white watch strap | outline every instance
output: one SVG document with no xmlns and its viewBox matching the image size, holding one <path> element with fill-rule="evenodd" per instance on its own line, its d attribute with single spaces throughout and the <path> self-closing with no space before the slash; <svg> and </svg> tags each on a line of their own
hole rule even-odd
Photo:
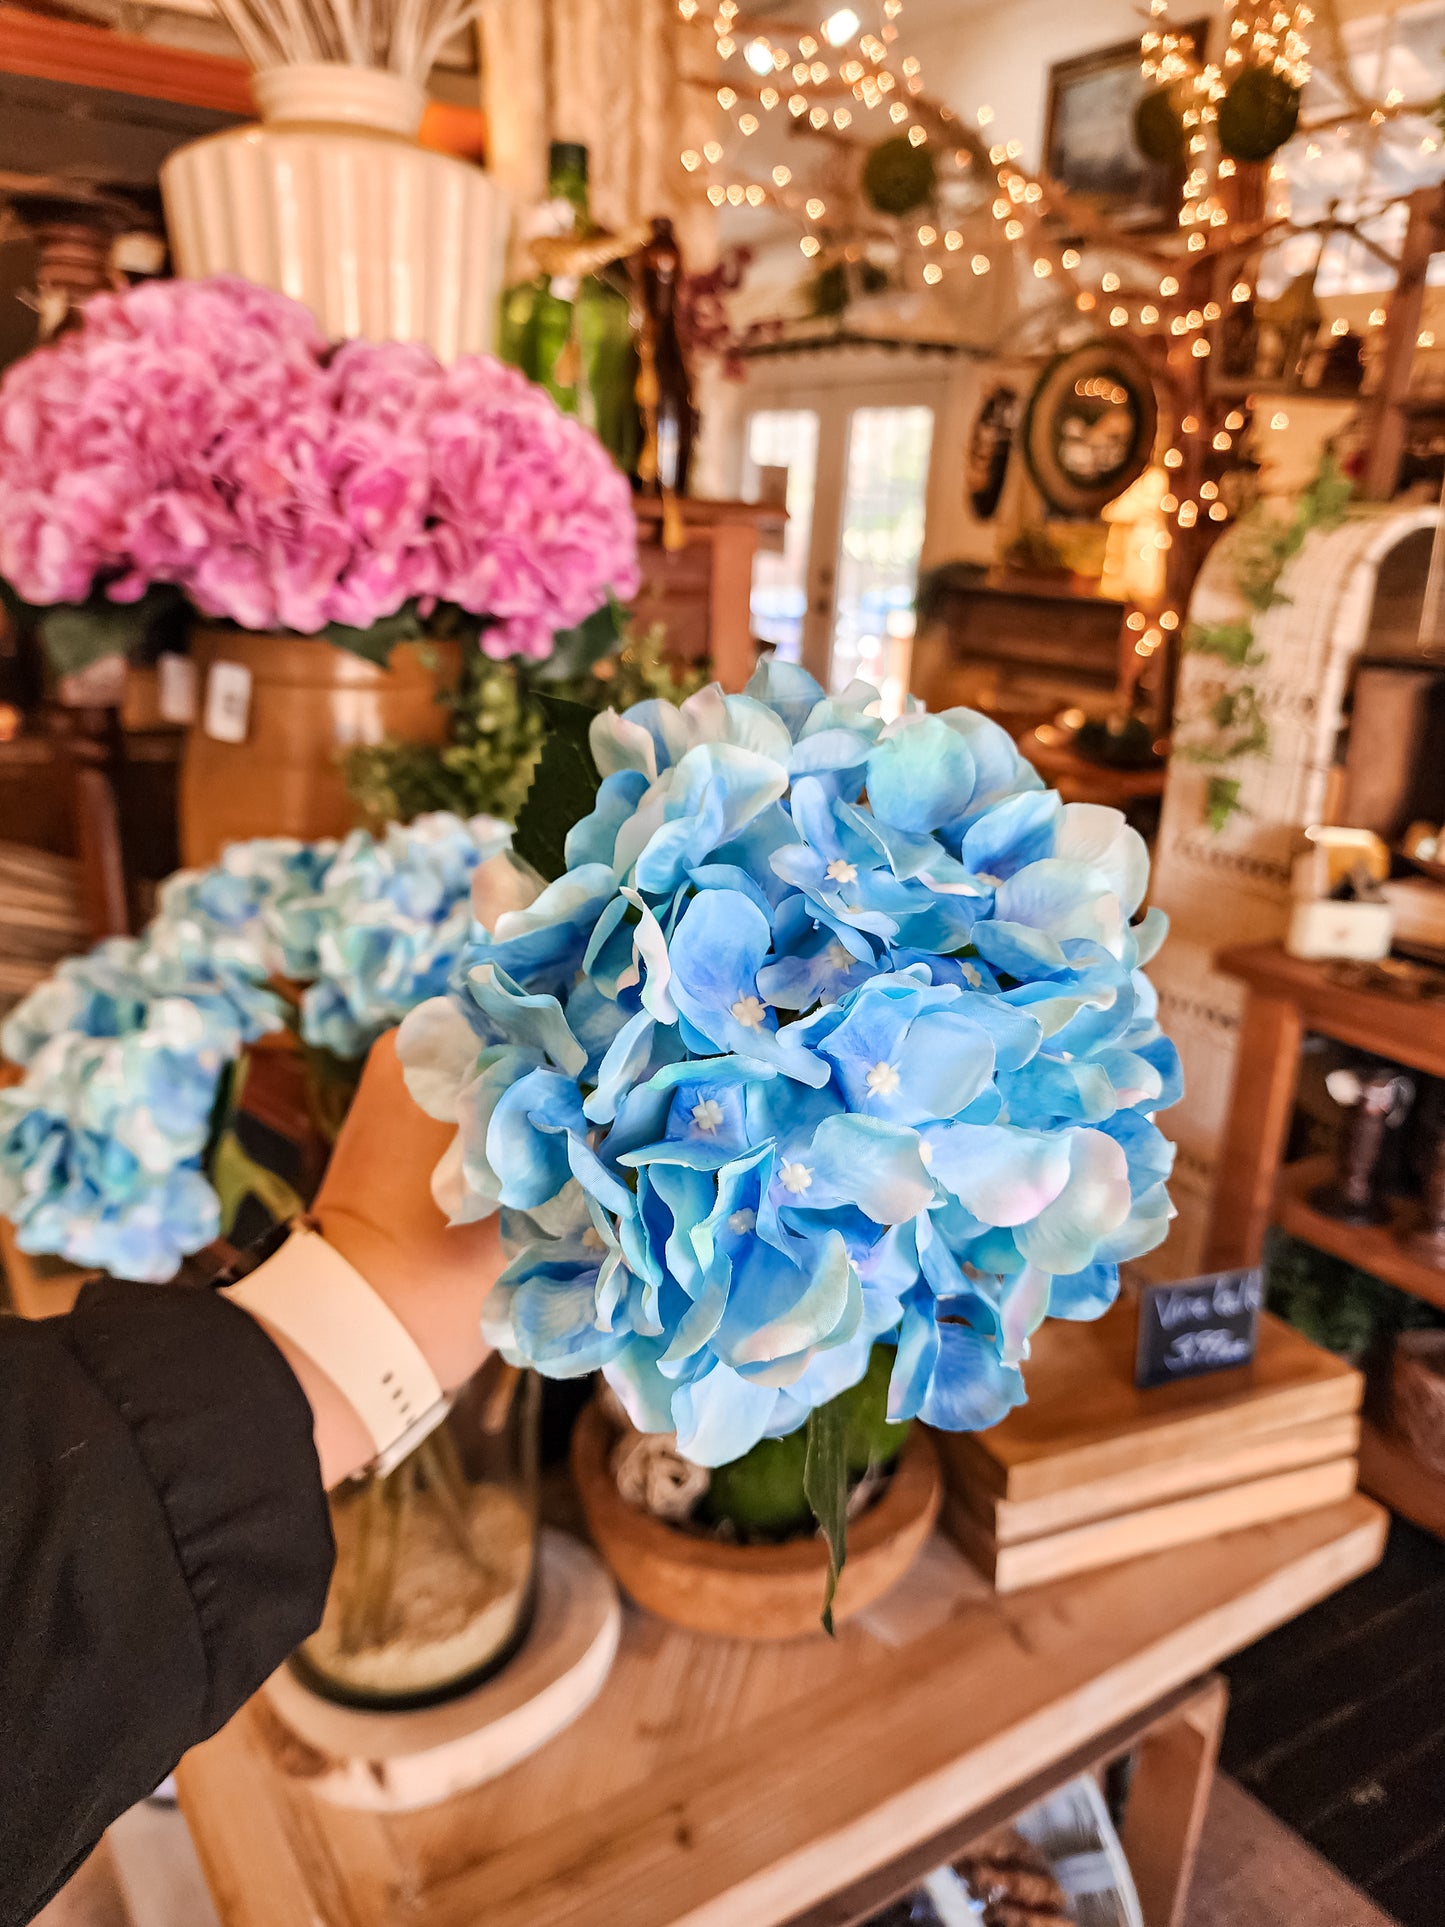
<svg viewBox="0 0 1445 1927">
<path fill-rule="evenodd" d="M 355 1409 L 377 1447 L 376 1471 L 389 1471 L 444 1418 L 450 1402 L 416 1342 L 359 1272 L 316 1232 L 295 1225 L 283 1245 L 244 1279 L 224 1289 L 224 1295 L 295 1345 L 327 1375 Z"/>
</svg>

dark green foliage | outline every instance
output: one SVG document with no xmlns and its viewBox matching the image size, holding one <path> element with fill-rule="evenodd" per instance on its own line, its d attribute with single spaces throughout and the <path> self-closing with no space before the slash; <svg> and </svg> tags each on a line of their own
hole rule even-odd
<svg viewBox="0 0 1445 1927">
<path fill-rule="evenodd" d="M 1169 87 L 1158 87 L 1144 94 L 1135 106 L 1133 128 L 1136 147 L 1145 158 L 1159 165 L 1183 169 L 1187 158 L 1187 135 L 1181 114 Z"/>
<path fill-rule="evenodd" d="M 832 1607 L 837 1585 L 846 1560 L 847 1499 L 848 1493 L 847 1459 L 848 1421 L 837 1399 L 811 1410 L 807 1419 L 804 1482 L 808 1502 L 829 1547 L 829 1568 L 821 1616 L 824 1629 L 832 1636 L 834 1632 Z"/>
<path fill-rule="evenodd" d="M 391 742 L 356 747 L 346 756 L 345 775 L 351 796 L 372 820 L 408 822 L 425 811 L 450 810 L 465 818 L 482 812 L 513 821 L 526 795 L 541 747 L 544 723 L 540 709 L 525 688 L 513 664 L 492 662 L 464 643 L 463 674 L 458 688 L 442 692 L 438 699 L 450 712 L 449 741 L 441 746 Z"/>
<path fill-rule="evenodd" d="M 364 628 L 332 622 L 320 632 L 323 639 L 381 667 L 387 666 L 392 651 L 399 643 L 420 640 L 426 634 L 417 612 L 416 602 L 411 601 L 393 615 Z"/>
<path fill-rule="evenodd" d="M 908 214 L 931 200 L 936 188 L 936 165 L 927 145 L 914 147 L 904 134 L 885 140 L 870 150 L 864 165 L 862 183 L 865 196 L 877 213 L 898 217 Z"/>
<path fill-rule="evenodd" d="M 588 734 L 595 711 L 586 705 L 540 693 L 535 700 L 541 705 L 546 735 L 528 795 L 517 817 L 513 848 L 549 882 L 566 871 L 565 843 L 568 831 L 592 810 L 601 779 L 590 749 Z"/>
<path fill-rule="evenodd" d="M 1266 1255 L 1268 1306 L 1316 1343 L 1357 1362 L 1405 1329 L 1442 1325 L 1445 1321 L 1433 1308 L 1344 1261 L 1276 1230 L 1271 1233 Z"/>
<path fill-rule="evenodd" d="M 1222 150 L 1235 160 L 1260 163 L 1272 155 L 1294 134 L 1299 117 L 1300 91 L 1270 67 L 1246 67 L 1231 84 L 1218 109 L 1217 131 Z"/>
<path fill-rule="evenodd" d="M 36 632 L 52 669 L 59 676 L 75 673 L 108 656 L 132 657 L 140 654 L 152 639 L 172 640 L 168 633 L 187 612 L 178 591 L 169 585 L 154 585 L 134 602 L 116 603 L 97 593 L 82 604 L 29 605 L 8 584 L 0 579 L 0 604 L 16 623 Z"/>
</svg>

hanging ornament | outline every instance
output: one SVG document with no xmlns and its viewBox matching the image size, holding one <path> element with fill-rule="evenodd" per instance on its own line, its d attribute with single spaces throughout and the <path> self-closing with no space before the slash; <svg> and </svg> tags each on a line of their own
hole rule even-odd
<svg viewBox="0 0 1445 1927">
<path fill-rule="evenodd" d="M 1174 97 L 1174 88 L 1157 87 L 1144 94 L 1135 107 L 1133 125 L 1134 140 L 1139 152 L 1151 162 L 1174 169 L 1181 169 L 1187 164 L 1188 138 L 1182 115 Z"/>
<path fill-rule="evenodd" d="M 906 215 L 932 200 L 936 186 L 936 167 L 932 154 L 926 145 L 913 145 L 907 137 L 901 135 L 883 141 L 869 151 L 863 168 L 862 185 L 867 201 L 878 213 L 898 217 Z"/>
<path fill-rule="evenodd" d="M 1296 132 L 1301 91 L 1286 78 L 1270 67 L 1246 67 L 1231 83 L 1218 108 L 1217 130 L 1221 149 L 1236 161 L 1264 162 Z"/>
</svg>

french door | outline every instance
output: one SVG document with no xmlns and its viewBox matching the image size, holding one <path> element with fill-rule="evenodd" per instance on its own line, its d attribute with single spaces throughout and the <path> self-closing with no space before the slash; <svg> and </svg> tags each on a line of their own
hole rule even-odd
<svg viewBox="0 0 1445 1927">
<path fill-rule="evenodd" d="M 849 377 L 798 383 L 780 362 L 750 373 L 742 414 L 742 494 L 754 498 L 785 468 L 789 517 L 781 552 L 761 552 L 756 558 L 752 589 L 753 631 L 786 658 L 802 662 L 828 689 L 841 689 L 856 675 L 884 687 L 887 708 L 897 710 L 907 686 L 917 572 L 924 534 L 939 387 L 927 381 Z"/>
</svg>

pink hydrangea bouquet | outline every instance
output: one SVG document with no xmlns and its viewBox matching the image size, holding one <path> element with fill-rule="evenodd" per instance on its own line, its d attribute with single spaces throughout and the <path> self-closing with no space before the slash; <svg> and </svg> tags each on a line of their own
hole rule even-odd
<svg viewBox="0 0 1445 1927">
<path fill-rule="evenodd" d="M 487 655 L 537 660 L 552 653 L 554 639 L 636 592 L 636 531 L 629 486 L 595 437 L 516 371 L 485 355 L 468 356 L 445 368 L 419 344 L 326 343 L 309 311 L 284 296 L 229 278 L 152 283 L 90 301 L 81 328 L 15 364 L 0 386 L 0 575 L 14 598 L 32 607 L 59 669 L 131 648 L 165 598 L 252 630 L 322 634 L 375 659 L 442 607 L 469 618 Z"/>
</svg>

